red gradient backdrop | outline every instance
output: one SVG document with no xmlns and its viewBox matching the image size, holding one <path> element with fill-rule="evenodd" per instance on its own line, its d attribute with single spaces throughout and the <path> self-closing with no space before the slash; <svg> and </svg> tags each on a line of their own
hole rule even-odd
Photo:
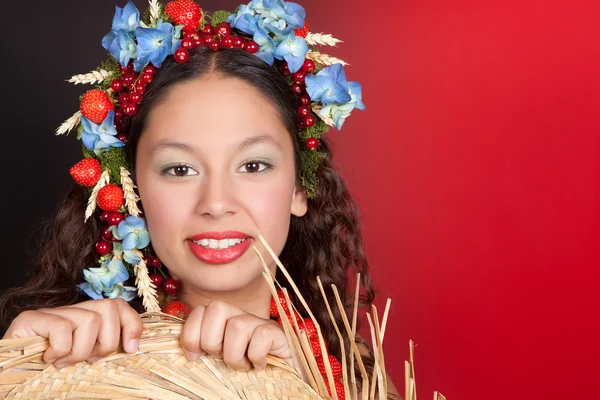
<svg viewBox="0 0 600 400">
<path fill-rule="evenodd" d="M 597 398 L 600 378 L 598 334 L 599 319 L 600 169 L 600 39 L 598 2 L 518 1 L 452 1 L 412 0 L 356 2 L 305 0 L 311 31 L 332 33 L 345 41 L 331 53 L 349 62 L 348 78 L 362 83 L 367 112 L 355 111 L 341 132 L 331 132 L 338 163 L 362 209 L 366 245 L 381 296 L 380 308 L 385 297 L 392 297 L 392 310 L 385 341 L 387 365 L 398 388 L 403 388 L 403 361 L 408 359 L 408 340 L 415 340 L 417 389 L 420 398 L 430 398 L 436 389 L 451 399 L 570 399 Z"/>
</svg>

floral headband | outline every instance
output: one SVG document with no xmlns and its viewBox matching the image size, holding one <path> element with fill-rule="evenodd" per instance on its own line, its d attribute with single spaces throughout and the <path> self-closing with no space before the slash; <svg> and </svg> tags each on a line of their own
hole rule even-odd
<svg viewBox="0 0 600 400">
<path fill-rule="evenodd" d="M 127 144 L 129 121 L 137 112 L 145 91 L 166 58 L 172 56 L 179 64 L 189 60 L 189 49 L 205 45 L 215 51 L 230 48 L 243 49 L 277 68 L 287 79 L 298 100 L 298 134 L 305 144 L 301 152 L 300 181 L 310 199 L 318 196 L 316 173 L 323 155 L 319 150 L 319 138 L 332 126 L 339 130 L 354 109 L 364 110 L 360 83 L 347 81 L 342 60 L 319 52 L 315 46 L 335 46 L 341 41 L 328 34 L 309 33 L 304 8 L 296 3 L 279 0 L 254 0 L 239 6 L 234 13 L 222 10 L 207 14 L 192 0 L 174 0 L 164 5 L 156 0 L 151 0 L 143 18 L 131 0 L 122 8 L 116 7 L 111 30 L 102 40 L 102 45 L 110 54 L 100 67 L 89 73 L 74 76 L 68 81 L 77 84 L 95 84 L 96 88 L 85 92 L 81 98 L 80 109 L 57 129 L 58 135 L 77 130 L 85 158 L 71 168 L 70 173 L 77 183 L 91 189 L 84 221 L 96 213 L 103 224 L 101 236 L 96 244 L 100 267 L 84 269 L 85 281 L 78 286 L 79 290 L 94 299 L 119 297 L 129 301 L 139 294 L 147 311 L 159 311 L 157 288 L 168 295 L 178 292 L 178 282 L 168 277 L 159 260 L 152 252 L 149 234 L 137 204 L 139 198 L 130 175 L 124 148 Z M 124 285 L 132 272 L 135 276 L 136 287 Z M 154 268 L 154 273 L 150 274 L 148 268 Z"/>
</svg>

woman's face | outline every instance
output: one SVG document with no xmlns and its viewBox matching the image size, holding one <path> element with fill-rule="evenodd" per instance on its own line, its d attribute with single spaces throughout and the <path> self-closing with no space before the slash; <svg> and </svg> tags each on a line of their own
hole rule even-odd
<svg viewBox="0 0 600 400">
<path fill-rule="evenodd" d="M 239 291 L 262 279 L 263 267 L 252 246 L 262 249 L 257 237 L 260 232 L 277 254 L 282 251 L 287 237 L 291 215 L 303 216 L 307 208 L 305 195 L 297 188 L 292 139 L 276 109 L 266 97 L 250 84 L 240 79 L 209 74 L 198 79 L 175 85 L 151 112 L 137 149 L 136 176 L 140 196 L 155 252 L 175 277 L 182 280 L 187 291 L 210 292 Z"/>
</svg>

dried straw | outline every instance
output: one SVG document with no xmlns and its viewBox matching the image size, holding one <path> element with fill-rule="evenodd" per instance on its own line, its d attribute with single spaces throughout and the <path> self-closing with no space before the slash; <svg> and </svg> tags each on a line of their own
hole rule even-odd
<svg viewBox="0 0 600 400">
<path fill-rule="evenodd" d="M 77 111 L 70 117 L 66 120 L 58 127 L 56 131 L 56 135 L 60 135 L 67 134 L 79 124 L 81 116 L 81 111 Z"/>
<path fill-rule="evenodd" d="M 107 71 L 103 69 L 99 69 L 90 72 L 86 74 L 78 74 L 71 77 L 67 82 L 74 83 L 75 85 L 80 84 L 96 84 L 100 83 L 111 76 L 112 72 Z"/>
<path fill-rule="evenodd" d="M 109 170 L 107 169 L 103 171 L 103 172 L 99 180 L 94 187 L 90 196 L 88 200 L 88 204 L 86 209 L 84 221 L 85 223 L 91 217 L 96 209 L 97 203 L 97 197 L 98 193 L 105 185 L 109 184 L 110 179 Z"/>
</svg>

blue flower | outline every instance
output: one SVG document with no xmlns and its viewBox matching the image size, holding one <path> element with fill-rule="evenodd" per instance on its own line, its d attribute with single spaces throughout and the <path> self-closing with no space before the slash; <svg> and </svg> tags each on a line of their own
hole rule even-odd
<svg viewBox="0 0 600 400">
<path fill-rule="evenodd" d="M 119 31 L 117 30 L 122 30 L 126 32 L 131 32 L 135 31 L 140 24 L 140 15 L 139 11 L 135 6 L 131 0 L 130 0 L 123 9 L 117 6 L 116 5 L 112 26 L 112 30 Z"/>
<path fill-rule="evenodd" d="M 115 257 L 122 257 L 124 261 L 132 265 L 140 264 L 141 258 L 136 253 L 136 249 L 128 250 L 122 249 L 122 242 L 113 242 L 113 253 Z M 116 226 L 112 226 L 110 230 L 113 235 L 114 236 L 118 234 Z"/>
<path fill-rule="evenodd" d="M 273 53 L 273 56 L 278 59 L 284 59 L 287 61 L 290 72 L 295 72 L 299 70 L 304 63 L 306 55 L 309 49 L 304 38 L 300 36 L 296 36 L 292 30 L 287 37 L 283 39 Z"/>
<path fill-rule="evenodd" d="M 130 294 L 119 292 L 119 288 L 115 293 L 115 286 L 120 285 L 124 282 L 129 279 L 129 275 L 122 261 L 118 258 L 114 258 L 110 260 L 106 257 L 99 268 L 90 268 L 83 271 L 85 282 L 78 285 L 79 290 L 93 299 L 99 299 L 109 295 L 130 297 Z"/>
<path fill-rule="evenodd" d="M 354 109 L 364 110 L 365 108 L 364 104 L 362 101 L 362 90 L 361 85 L 357 82 L 349 82 L 348 85 L 351 98 L 349 102 L 341 104 L 328 104 L 322 107 L 318 114 L 323 118 L 330 118 L 332 119 L 337 130 L 341 129 L 345 120 Z"/>
<path fill-rule="evenodd" d="M 117 31 L 113 30 L 106 35 L 105 35 L 102 41 L 103 46 L 114 58 L 118 60 L 122 66 L 127 66 L 127 65 L 131 59 L 135 59 L 137 55 L 137 46 L 133 37 L 128 33 L 122 30 Z"/>
<path fill-rule="evenodd" d="M 125 286 L 121 283 L 116 285 L 109 291 L 105 291 L 104 294 L 106 298 L 114 299 L 115 298 L 121 298 L 129 302 L 137 296 L 137 291 L 136 287 L 129 286 Z"/>
<path fill-rule="evenodd" d="M 101 126 L 89 120 L 85 116 L 81 116 L 82 140 L 87 149 L 98 154 L 112 147 L 121 147 L 125 146 L 125 143 L 116 138 L 117 132 L 114 126 L 114 111 L 110 110 Z"/>
<path fill-rule="evenodd" d="M 146 228 L 146 224 L 145 219 L 134 216 L 128 216 L 125 220 L 120 222 L 117 229 L 112 228 L 113 235 L 117 240 L 122 240 L 121 247 L 123 250 L 144 249 L 150 242 L 150 235 Z"/>
<path fill-rule="evenodd" d="M 227 20 L 233 28 L 239 29 L 243 32 L 254 35 L 258 27 L 266 33 L 274 33 L 277 37 L 286 36 L 289 31 L 303 27 L 306 13 L 303 7 L 298 4 L 281 0 L 252 0 L 246 5 L 239 6 L 235 13 L 229 16 Z M 256 25 L 251 22 L 256 22 Z"/>
<path fill-rule="evenodd" d="M 148 63 L 152 63 L 155 67 L 159 68 L 167 56 L 174 53 L 173 48 L 175 47 L 173 43 L 175 32 L 173 25 L 159 20 L 157 24 L 156 28 L 146 28 L 138 27 L 135 32 L 138 44 L 137 49 L 137 58 L 134 62 L 135 71 L 141 71 Z"/>
<path fill-rule="evenodd" d="M 351 101 L 348 84 L 342 64 L 336 63 L 321 70 L 315 75 L 308 75 L 305 82 L 307 91 L 312 101 L 321 102 L 324 104 L 342 104 Z"/>
<path fill-rule="evenodd" d="M 275 43 L 269 35 L 263 31 L 259 29 L 257 29 L 254 34 L 253 39 L 259 46 L 259 51 L 255 55 L 270 65 L 272 65 L 274 61 L 273 53 L 275 49 Z"/>
</svg>

